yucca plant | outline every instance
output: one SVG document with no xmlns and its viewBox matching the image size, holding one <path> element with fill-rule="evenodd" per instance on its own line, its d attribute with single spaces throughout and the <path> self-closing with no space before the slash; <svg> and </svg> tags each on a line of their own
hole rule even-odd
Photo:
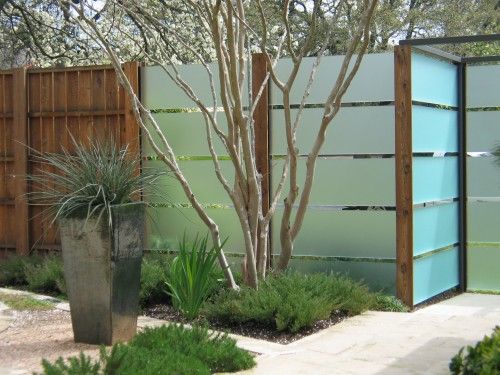
<svg viewBox="0 0 500 375">
<path fill-rule="evenodd" d="M 33 159 L 44 167 L 36 174 L 30 175 L 29 179 L 36 189 L 29 194 L 32 204 L 47 206 L 43 213 L 52 218 L 52 224 L 62 217 L 81 216 L 88 218 L 97 215 L 99 223 L 102 216 L 106 216 L 110 227 L 112 223 L 112 208 L 117 205 L 142 204 L 137 198 L 145 194 L 145 188 L 151 188 L 157 180 L 161 173 L 144 170 L 139 174 L 140 160 L 130 155 L 127 147 L 119 148 L 113 140 L 106 142 L 91 140 L 88 146 L 78 142 L 72 137 L 74 152 L 72 153 L 63 148 L 61 153 L 41 153 L 32 149 Z"/>
<path fill-rule="evenodd" d="M 187 319 L 191 320 L 197 317 L 202 306 L 208 295 L 215 280 L 213 278 L 215 265 L 220 248 L 215 246 L 208 248 L 208 236 L 200 239 L 197 235 L 193 242 L 189 243 L 185 234 L 179 245 L 179 251 L 172 263 L 167 283 L 172 299 L 174 307 L 180 311 Z"/>
</svg>

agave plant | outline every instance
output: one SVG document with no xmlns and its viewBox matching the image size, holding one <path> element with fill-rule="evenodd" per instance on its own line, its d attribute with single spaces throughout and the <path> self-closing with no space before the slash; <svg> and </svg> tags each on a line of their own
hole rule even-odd
<svg viewBox="0 0 500 375">
<path fill-rule="evenodd" d="M 107 216 L 108 224 L 112 226 L 112 208 L 117 205 L 138 204 L 144 204 L 138 198 L 145 193 L 145 189 L 154 186 L 161 173 L 143 170 L 139 174 L 140 160 L 130 155 L 128 147 L 118 148 L 113 140 L 108 142 L 90 141 L 88 146 L 78 142 L 73 137 L 74 150 L 73 154 L 64 148 L 61 153 L 42 153 L 32 150 L 34 160 L 45 166 L 38 174 L 30 175 L 29 179 L 36 187 L 35 191 L 29 193 L 32 204 L 46 206 L 44 213 L 52 217 L 51 225 L 60 218 L 80 215 L 88 218 L 97 214 L 99 222 L 103 215 Z"/>
<path fill-rule="evenodd" d="M 215 246 L 210 248 L 208 246 L 208 236 L 200 239 L 197 235 L 193 243 L 188 242 L 185 233 L 179 247 L 179 252 L 172 262 L 167 283 L 172 297 L 174 307 L 183 313 L 186 318 L 190 320 L 196 318 L 211 289 L 213 282 L 213 276 L 217 258 L 220 248 Z"/>
</svg>

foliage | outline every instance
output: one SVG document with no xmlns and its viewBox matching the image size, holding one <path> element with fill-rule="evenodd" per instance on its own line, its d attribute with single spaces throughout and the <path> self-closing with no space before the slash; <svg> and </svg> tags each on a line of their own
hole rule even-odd
<svg viewBox="0 0 500 375">
<path fill-rule="evenodd" d="M 196 237 L 193 243 L 188 242 L 185 234 L 180 244 L 178 254 L 172 262 L 167 283 L 169 287 L 173 302 L 174 307 L 181 311 L 186 318 L 191 320 L 197 317 L 204 301 L 205 301 L 212 288 L 215 281 L 212 277 L 216 264 L 217 258 L 220 248 L 216 247 L 208 248 L 208 236 L 201 238 Z"/>
<path fill-rule="evenodd" d="M 87 218 L 95 215 L 99 218 L 106 217 L 110 226 L 112 222 L 112 207 L 116 205 L 137 204 L 141 202 L 133 202 L 134 197 L 143 192 L 145 188 L 153 185 L 159 175 L 144 169 L 141 174 L 137 174 L 141 161 L 129 155 L 127 147 L 119 149 L 113 141 L 106 143 L 96 140 L 90 140 L 88 146 L 73 139 L 73 154 L 64 148 L 61 153 L 41 153 L 33 150 L 35 161 L 50 166 L 29 177 L 32 182 L 37 187 L 31 195 L 35 204 L 42 204 L 48 206 L 47 212 L 54 222 L 58 219 L 78 215 L 82 215 Z"/>
<path fill-rule="evenodd" d="M 0 302 L 2 302 L 12 309 L 17 310 L 47 310 L 51 309 L 55 306 L 50 302 L 36 299 L 28 295 L 20 294 L 14 294 L 0 293 Z"/>
<path fill-rule="evenodd" d="M 3 259 L 0 260 L 0 286 L 15 286 L 26 285 L 25 268 L 27 264 L 39 264 L 42 262 L 42 258 L 35 256 L 31 256 L 29 257 L 12 254 Z"/>
<path fill-rule="evenodd" d="M 490 336 L 485 336 L 483 340 L 479 342 L 474 346 L 468 346 L 461 349 L 458 354 L 453 357 L 449 365 L 451 373 L 457 375 L 489 375 L 500 374 L 500 328 L 498 325 Z"/>
<path fill-rule="evenodd" d="M 144 307 L 155 303 L 164 302 L 169 299 L 168 288 L 166 284 L 170 267 L 170 258 L 163 254 L 151 254 L 144 257 L 142 262 L 140 288 L 140 306 Z"/>
<path fill-rule="evenodd" d="M 232 372 L 253 367 L 255 363 L 251 355 L 243 350 L 238 348 L 235 341 L 226 335 L 211 335 L 206 328 L 196 326 L 191 329 L 175 325 L 147 328 L 142 332 L 138 334 L 127 344 L 116 344 L 108 351 L 102 347 L 99 361 L 94 362 L 88 357 L 81 353 L 79 357 L 72 357 L 64 361 L 61 357 L 53 364 L 43 360 L 44 374 L 49 375 L 90 374 L 101 375 L 128 375 L 143 374 L 147 375 L 160 374 L 210 374 L 216 372 Z"/>
<path fill-rule="evenodd" d="M 294 333 L 311 326 L 317 321 L 329 318 L 333 311 L 341 310 L 350 315 L 355 315 L 374 307 L 376 298 L 374 294 L 369 291 L 367 287 L 360 283 L 355 282 L 344 276 L 320 274 L 304 275 L 297 273 L 287 273 L 282 275 L 270 276 L 257 290 L 245 287 L 239 292 L 226 291 L 220 293 L 207 303 L 204 312 L 208 320 L 220 324 L 226 325 L 239 324 L 250 322 L 282 331 L 288 331 Z"/>
<path fill-rule="evenodd" d="M 375 297 L 375 305 L 373 306 L 373 310 L 383 311 L 396 312 L 408 312 L 409 310 L 407 306 L 402 303 L 399 299 L 393 296 L 386 295 L 378 293 Z"/>
<path fill-rule="evenodd" d="M 60 294 L 66 295 L 66 290 L 62 260 L 60 257 L 52 256 L 44 258 L 43 262 L 31 264 L 30 263 L 26 263 L 24 271 L 28 290 L 35 292 L 40 292 Z"/>
</svg>

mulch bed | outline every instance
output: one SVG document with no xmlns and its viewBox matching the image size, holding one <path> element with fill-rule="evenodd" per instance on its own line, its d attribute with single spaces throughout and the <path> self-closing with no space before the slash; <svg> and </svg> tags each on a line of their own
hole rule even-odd
<svg viewBox="0 0 500 375">
<path fill-rule="evenodd" d="M 178 323 L 188 324 L 196 323 L 207 324 L 209 328 L 230 333 L 269 341 L 281 344 L 287 344 L 339 323 L 348 316 L 342 311 L 336 311 L 331 315 L 329 319 L 316 322 L 313 326 L 297 333 L 281 332 L 277 331 L 272 327 L 263 326 L 258 324 L 252 323 L 230 325 L 213 322 L 209 322 L 202 317 L 192 322 L 187 321 L 183 316 L 170 305 L 162 304 L 158 304 L 143 309 L 142 313 L 146 316 Z"/>
</svg>

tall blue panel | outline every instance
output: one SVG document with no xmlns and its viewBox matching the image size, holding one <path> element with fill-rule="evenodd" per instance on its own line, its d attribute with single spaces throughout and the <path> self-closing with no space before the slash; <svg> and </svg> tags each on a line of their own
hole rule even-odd
<svg viewBox="0 0 500 375">
<path fill-rule="evenodd" d="M 458 157 L 415 157 L 413 160 L 413 201 L 415 204 L 441 200 L 450 199 L 458 197 Z"/>
<path fill-rule="evenodd" d="M 414 105 L 412 111 L 412 124 L 413 152 L 433 152 L 437 151 L 444 152 L 458 152 L 458 114 L 456 110 L 451 110 Z"/>
</svg>

